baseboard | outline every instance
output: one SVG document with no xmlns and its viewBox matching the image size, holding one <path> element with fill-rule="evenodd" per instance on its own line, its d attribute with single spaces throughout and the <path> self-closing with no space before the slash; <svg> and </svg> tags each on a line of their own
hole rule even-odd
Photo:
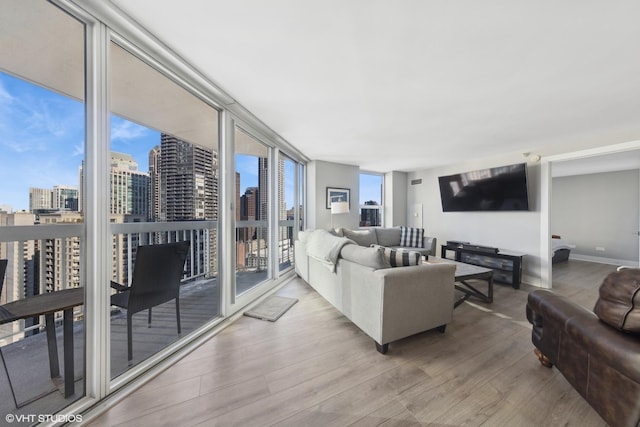
<svg viewBox="0 0 640 427">
<path fill-rule="evenodd" d="M 575 260 L 591 262 L 620 266 L 623 265 L 625 266 L 636 267 L 640 266 L 638 260 L 624 260 L 593 256 L 592 256 L 571 253 L 569 259 L 571 260 Z"/>
<path fill-rule="evenodd" d="M 523 274 L 521 283 L 527 285 L 540 288 L 546 288 L 548 287 L 544 286 L 540 277 L 536 277 L 531 275 Z"/>
</svg>

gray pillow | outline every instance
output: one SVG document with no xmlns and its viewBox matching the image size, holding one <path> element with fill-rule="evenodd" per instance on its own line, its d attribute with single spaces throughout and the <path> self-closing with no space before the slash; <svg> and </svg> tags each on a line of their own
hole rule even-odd
<svg viewBox="0 0 640 427">
<path fill-rule="evenodd" d="M 372 244 L 378 244 L 377 240 L 375 230 L 355 230 L 343 229 L 344 236 L 356 242 L 358 245 L 368 247 Z"/>
<path fill-rule="evenodd" d="M 400 227 L 395 227 L 391 228 L 376 228 L 375 231 L 377 239 L 377 243 L 382 246 L 389 247 L 396 246 L 400 246 L 401 235 L 401 231 Z"/>
<path fill-rule="evenodd" d="M 342 247 L 340 255 L 343 259 L 376 269 L 388 268 L 383 257 L 383 251 L 377 248 L 363 247 L 352 244 L 348 244 Z"/>
</svg>

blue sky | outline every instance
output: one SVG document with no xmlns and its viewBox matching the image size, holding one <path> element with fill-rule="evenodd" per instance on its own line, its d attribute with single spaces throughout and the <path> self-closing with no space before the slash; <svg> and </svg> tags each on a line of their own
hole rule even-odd
<svg viewBox="0 0 640 427">
<path fill-rule="evenodd" d="M 2 156 L 0 171 L 0 205 L 9 205 L 15 210 L 28 209 L 28 187 L 51 188 L 55 185 L 65 185 L 78 186 L 78 173 L 84 154 L 84 108 L 80 102 L 0 72 L 0 152 Z M 148 171 L 148 151 L 160 143 L 160 132 L 112 115 L 111 122 L 111 150 L 131 154 L 136 160 L 141 171 Z M 236 169 L 241 175 L 241 194 L 249 187 L 258 185 L 258 173 L 257 158 L 253 156 L 236 155 Z M 374 175 L 360 175 L 360 205 L 369 200 L 380 200 L 380 190 L 381 177 Z M 293 205 L 293 162 L 285 162 L 285 196 L 287 209 Z"/>
<path fill-rule="evenodd" d="M 30 187 L 51 188 L 55 185 L 78 186 L 79 168 L 84 157 L 84 107 L 80 102 L 0 72 L 0 152 L 2 156 L 0 171 L 0 205 L 9 205 L 15 210 L 28 209 L 28 191 Z M 131 154 L 136 160 L 141 171 L 148 171 L 148 151 L 160 143 L 160 132 L 131 122 L 112 115 L 111 122 L 111 150 Z M 241 194 L 248 186 L 258 186 L 257 157 L 237 156 L 236 166 L 241 175 Z M 292 207 L 293 183 L 293 171 L 291 162 L 285 162 L 285 191 L 287 208 Z"/>
<path fill-rule="evenodd" d="M 84 143 L 84 113 L 82 104 L 7 75 L 0 72 L 0 151 L 2 158 L 0 173 L 0 204 L 8 204 L 16 210 L 28 208 L 28 187 L 41 187 L 50 188 L 57 184 L 78 185 L 78 168 L 82 159 Z"/>
<path fill-rule="evenodd" d="M 381 187 L 382 183 L 382 175 L 365 174 L 361 174 L 360 177 L 360 193 L 359 191 L 360 198 L 359 202 L 361 206 L 367 201 L 373 200 L 378 202 L 378 205 L 382 203 L 381 199 L 382 189 Z"/>
</svg>

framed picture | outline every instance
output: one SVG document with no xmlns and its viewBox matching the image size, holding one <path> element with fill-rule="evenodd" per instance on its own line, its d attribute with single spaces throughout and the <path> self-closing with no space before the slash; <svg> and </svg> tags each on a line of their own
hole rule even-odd
<svg viewBox="0 0 640 427">
<path fill-rule="evenodd" d="M 350 189 L 341 188 L 327 187 L 326 192 L 326 208 L 331 210 L 331 203 L 334 202 L 345 201 L 350 205 Z"/>
</svg>

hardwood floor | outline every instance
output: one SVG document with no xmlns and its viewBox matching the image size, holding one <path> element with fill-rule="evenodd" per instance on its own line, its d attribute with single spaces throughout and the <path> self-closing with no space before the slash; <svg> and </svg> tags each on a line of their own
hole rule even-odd
<svg viewBox="0 0 640 427">
<path fill-rule="evenodd" d="M 493 305 L 469 300 L 457 308 L 445 334 L 429 331 L 390 344 L 387 355 L 378 354 L 371 340 L 300 279 L 295 279 L 279 291 L 280 295 L 297 297 L 301 300 L 275 323 L 243 317 L 94 421 L 90 426 L 234 426 L 460 426 L 465 425 L 512 426 L 604 426 L 604 422 L 556 370 L 542 367 L 534 355 L 524 309 L 529 287 L 518 290 L 497 283 Z M 575 261 L 554 266 L 554 290 L 575 299 L 588 308 L 593 308 L 600 282 L 615 267 Z"/>
</svg>

